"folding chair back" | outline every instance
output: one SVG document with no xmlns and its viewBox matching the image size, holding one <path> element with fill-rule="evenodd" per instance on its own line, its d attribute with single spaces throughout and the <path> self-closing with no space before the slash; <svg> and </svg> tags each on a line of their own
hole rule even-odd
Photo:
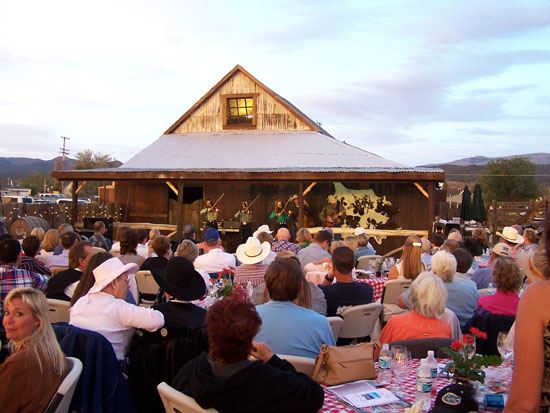
<svg viewBox="0 0 550 413">
<path fill-rule="evenodd" d="M 344 325 L 344 321 L 341 317 L 337 316 L 330 316 L 332 317 L 327 317 L 328 320 L 331 327 L 331 328 L 335 341 L 337 341 L 340 335 L 340 333 Z"/>
<path fill-rule="evenodd" d="M 69 322 L 69 316 L 70 302 L 56 299 L 51 299 L 47 298 L 48 304 L 50 321 L 51 323 L 64 322 Z"/>
<path fill-rule="evenodd" d="M 382 260 L 382 256 L 380 255 L 370 255 L 368 256 L 363 256 L 359 258 L 357 264 L 356 269 L 365 270 L 372 269 L 376 260 Z"/>
<path fill-rule="evenodd" d="M 213 413 L 217 413 L 218 411 L 212 408 L 208 409 L 203 409 L 193 398 L 182 393 L 168 385 L 166 382 L 162 382 L 157 387 L 160 396 L 162 400 L 167 413 L 202 413 L 206 412 Z"/>
<path fill-rule="evenodd" d="M 297 372 L 303 373 L 307 375 L 311 378 L 313 374 L 315 367 L 315 360 L 311 358 L 298 356 L 288 355 L 278 355 L 278 357 L 287 361 L 295 368 Z"/>
<path fill-rule="evenodd" d="M 344 309 L 341 314 L 344 324 L 339 336 L 341 338 L 360 338 L 370 336 L 373 331 L 382 310 L 382 305 L 377 303 L 354 306 Z"/>
<path fill-rule="evenodd" d="M 61 383 L 56 393 L 53 397 L 46 409 L 44 413 L 65 413 L 69 411 L 69 407 L 77 384 L 83 368 L 83 364 L 79 359 L 71 357 L 67 357 L 67 360 L 69 368 L 69 372 L 65 378 Z"/>
</svg>

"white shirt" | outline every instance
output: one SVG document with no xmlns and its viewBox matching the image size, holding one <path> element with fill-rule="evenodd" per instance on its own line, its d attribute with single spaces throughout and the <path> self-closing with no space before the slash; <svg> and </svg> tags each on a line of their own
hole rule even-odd
<svg viewBox="0 0 550 413">
<path fill-rule="evenodd" d="M 145 259 L 149 257 L 148 256 L 149 251 L 147 246 L 143 244 L 140 244 L 138 243 L 136 251 L 137 251 L 137 254 L 145 258 Z"/>
<path fill-rule="evenodd" d="M 58 267 L 68 267 L 69 251 L 69 250 L 64 249 L 62 253 L 58 255 L 53 255 L 49 256 L 46 262 L 46 267 L 51 270 L 52 269 Z"/>
<path fill-rule="evenodd" d="M 236 267 L 236 260 L 234 256 L 228 253 L 223 252 L 220 248 L 214 248 L 207 253 L 200 256 L 195 259 L 194 265 L 196 269 L 202 269 L 208 273 L 221 272 L 224 268 L 228 268 L 229 266 Z"/>
<path fill-rule="evenodd" d="M 156 331 L 164 325 L 164 317 L 161 312 L 151 309 L 130 304 L 109 294 L 101 292 L 86 295 L 80 298 L 70 310 L 70 324 L 77 327 L 97 332 L 103 335 L 112 345 L 118 360 L 123 360 L 125 354 L 136 328 L 140 328 L 150 331 Z"/>
</svg>

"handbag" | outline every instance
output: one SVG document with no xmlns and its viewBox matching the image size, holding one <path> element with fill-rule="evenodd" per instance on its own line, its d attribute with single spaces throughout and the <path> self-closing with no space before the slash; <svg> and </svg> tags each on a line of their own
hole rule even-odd
<svg viewBox="0 0 550 413">
<path fill-rule="evenodd" d="M 361 343 L 356 345 L 342 346 L 332 346 L 322 345 L 320 353 L 316 359 L 315 367 L 312 378 L 320 384 L 328 386 L 337 385 L 353 381 L 365 379 L 372 379 L 376 377 L 373 355 L 374 350 L 373 343 Z"/>
</svg>

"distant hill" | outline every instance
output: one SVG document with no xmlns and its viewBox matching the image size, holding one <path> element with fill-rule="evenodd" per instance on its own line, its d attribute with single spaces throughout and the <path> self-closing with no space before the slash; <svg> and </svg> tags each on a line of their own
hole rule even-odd
<svg viewBox="0 0 550 413">
<path fill-rule="evenodd" d="M 485 166 L 490 160 L 507 159 L 511 159 L 517 157 L 526 157 L 532 162 L 538 165 L 543 165 L 550 164 L 550 153 L 532 153 L 530 154 L 514 155 L 502 157 L 493 157 L 477 156 L 455 160 L 444 165 L 468 166 L 479 165 Z M 423 165 L 427 167 L 432 167 L 436 166 L 441 167 L 441 164 L 432 164 L 428 165 Z"/>
</svg>

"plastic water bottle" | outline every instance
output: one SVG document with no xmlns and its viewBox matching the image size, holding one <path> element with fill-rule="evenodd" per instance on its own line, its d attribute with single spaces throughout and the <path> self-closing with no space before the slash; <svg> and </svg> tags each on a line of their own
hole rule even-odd
<svg viewBox="0 0 550 413">
<path fill-rule="evenodd" d="M 434 356 L 434 351 L 429 350 L 427 354 L 428 354 L 428 357 L 426 358 L 428 366 L 429 366 L 431 374 L 432 379 L 436 379 L 437 377 L 438 369 L 438 365 L 437 361 Z"/>
<path fill-rule="evenodd" d="M 389 347 L 389 343 L 385 343 L 379 355 L 378 382 L 382 384 L 387 384 L 391 383 L 391 376 L 392 378 L 391 367 L 392 355 L 391 351 Z"/>
<path fill-rule="evenodd" d="M 429 410 L 431 406 L 432 377 L 431 376 L 430 368 L 428 364 L 427 359 L 422 359 L 420 366 L 417 371 L 416 390 L 416 400 L 417 402 L 421 400 L 423 404 L 422 410 Z"/>
<path fill-rule="evenodd" d="M 249 299 L 253 298 L 252 297 L 254 288 L 251 282 L 252 281 L 248 281 L 246 288 L 246 293 Z"/>
</svg>

